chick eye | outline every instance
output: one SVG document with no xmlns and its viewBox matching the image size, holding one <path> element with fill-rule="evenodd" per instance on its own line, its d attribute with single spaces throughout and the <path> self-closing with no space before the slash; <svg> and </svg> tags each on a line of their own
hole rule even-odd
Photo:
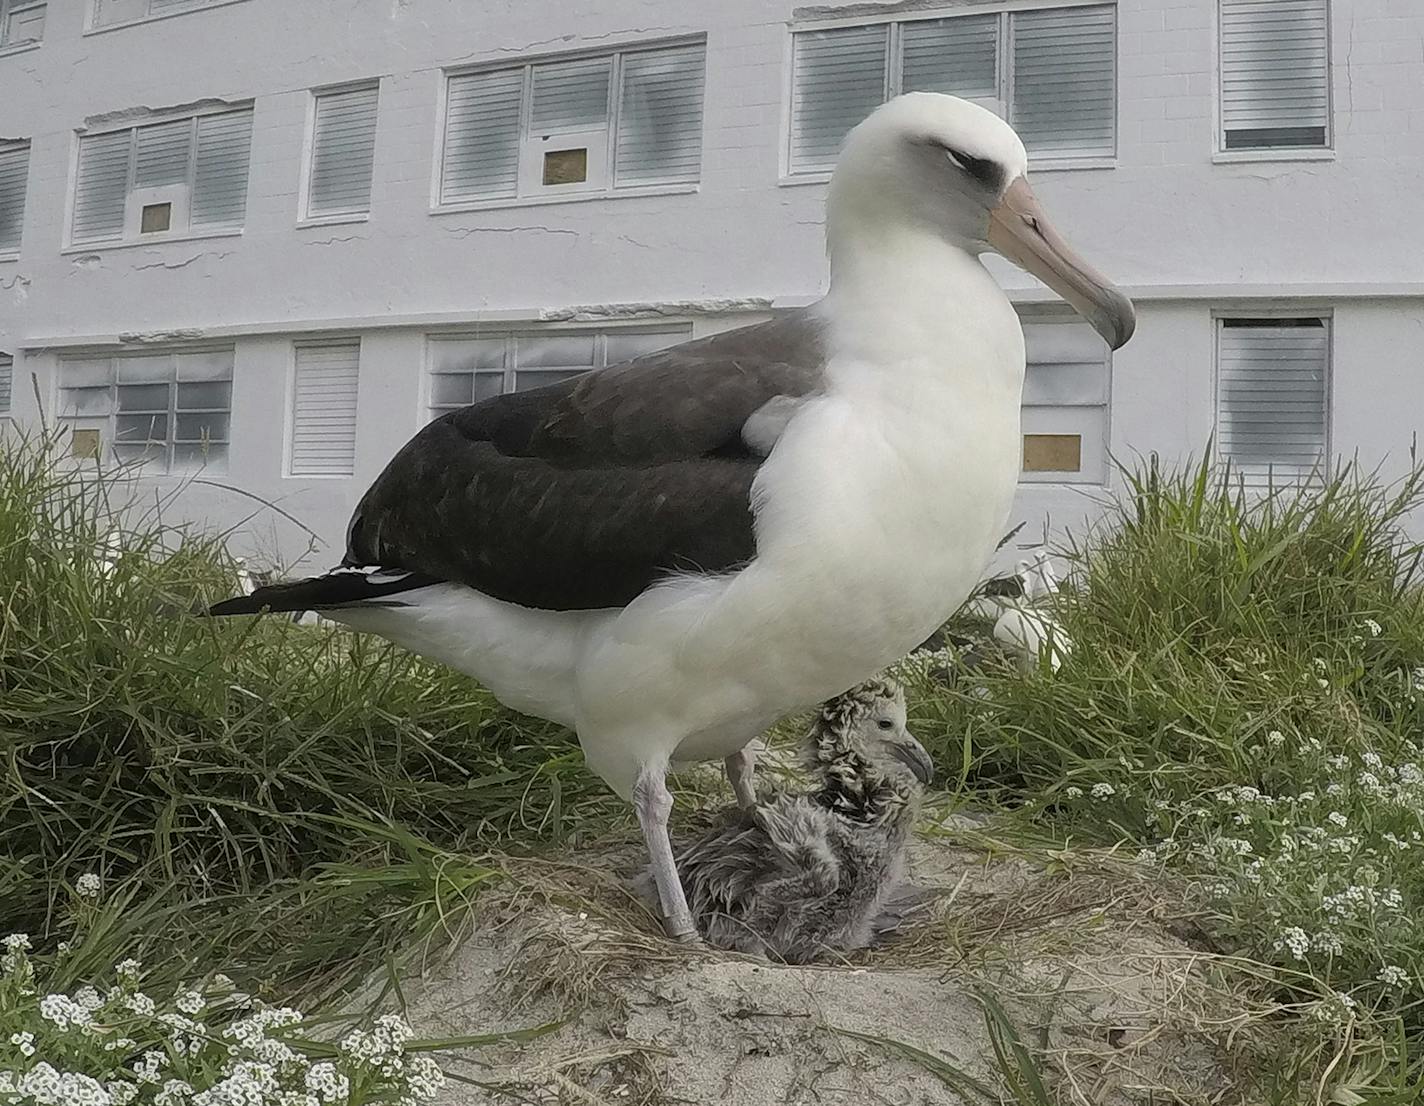
<svg viewBox="0 0 1424 1106">
<path fill-rule="evenodd" d="M 894 723 L 888 719 L 880 719 L 877 724 L 880 730 L 887 731 L 894 728 Z"/>
</svg>

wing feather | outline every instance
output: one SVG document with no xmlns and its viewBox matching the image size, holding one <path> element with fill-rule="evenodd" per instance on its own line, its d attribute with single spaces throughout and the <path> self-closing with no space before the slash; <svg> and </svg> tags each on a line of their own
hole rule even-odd
<svg viewBox="0 0 1424 1106">
<path fill-rule="evenodd" d="M 749 419 L 777 396 L 804 396 L 817 387 L 823 358 L 816 319 L 804 312 L 676 347 L 536 390 L 497 397 L 436 419 L 400 451 L 364 496 L 349 529 L 346 563 L 383 565 L 463 583 L 508 602 L 551 610 L 623 606 L 668 571 L 730 571 L 756 555 L 749 489 L 771 442 L 763 429 L 750 449 L 742 434 Z"/>
</svg>

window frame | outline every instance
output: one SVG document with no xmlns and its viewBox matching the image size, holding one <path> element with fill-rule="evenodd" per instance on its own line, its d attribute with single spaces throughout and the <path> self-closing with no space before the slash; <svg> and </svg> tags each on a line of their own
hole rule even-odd
<svg viewBox="0 0 1424 1106">
<path fill-rule="evenodd" d="M 1227 148 L 1226 139 L 1223 52 L 1223 0 L 1214 0 L 1212 6 L 1214 20 L 1212 42 L 1214 113 L 1214 147 L 1212 160 L 1216 163 L 1229 163 L 1271 161 L 1330 161 L 1336 158 L 1335 100 L 1334 91 L 1334 0 L 1320 0 L 1325 6 L 1326 53 L 1326 74 L 1325 87 L 1326 111 L 1324 142 L 1319 145 L 1297 146 Z"/>
<path fill-rule="evenodd" d="M 788 24 L 783 53 L 784 92 L 779 145 L 779 181 L 782 186 L 823 183 L 831 178 L 831 169 L 796 169 L 792 163 L 793 117 L 795 98 L 795 38 L 802 33 L 860 27 L 889 26 L 887 49 L 886 94 L 882 103 L 901 93 L 903 84 L 903 24 L 991 16 L 998 19 L 996 50 L 998 93 L 1006 112 L 1011 113 L 1014 74 L 1012 16 L 1018 13 L 1086 7 L 1110 7 L 1114 10 L 1113 87 L 1113 150 L 1111 154 L 1030 156 L 1030 168 L 1039 171 L 1116 169 L 1121 146 L 1121 41 L 1119 0 L 997 0 L 972 7 L 928 7 L 871 17 L 842 17 L 799 21 Z"/>
<path fill-rule="evenodd" d="M 1219 441 L 1219 425 L 1221 414 L 1221 387 L 1222 381 L 1221 356 L 1223 323 L 1229 320 L 1246 320 L 1277 323 L 1303 319 L 1318 320 L 1322 325 L 1325 342 L 1324 373 L 1322 396 L 1324 419 L 1321 466 L 1329 466 L 1334 455 L 1334 385 L 1335 323 L 1333 307 L 1305 305 L 1295 306 L 1274 305 L 1258 307 L 1245 306 L 1213 309 L 1211 313 L 1212 337 L 1212 440 L 1218 466 L 1224 466 L 1230 461 L 1236 479 L 1249 489 L 1267 491 L 1267 484 L 1248 481 L 1233 460 L 1222 453 Z M 1302 486 L 1303 481 L 1277 482 L 1273 477 L 1269 487 L 1274 489 Z"/>
<path fill-rule="evenodd" d="M 251 188 L 251 144 L 256 128 L 255 100 L 190 111 L 157 113 L 140 121 L 124 125 L 104 126 L 73 131 L 66 194 L 62 254 L 144 246 L 156 243 L 239 236 L 246 232 L 246 210 L 242 227 L 205 226 L 194 229 L 191 225 L 192 192 L 196 180 L 197 126 L 199 120 L 214 116 L 246 112 L 252 116 L 249 140 L 249 168 L 246 188 Z M 117 239 L 76 242 L 73 236 L 78 195 L 81 151 L 85 139 L 127 132 L 132 134 L 145 127 L 165 125 L 186 120 L 191 125 L 186 208 L 189 222 L 182 229 Z M 138 143 L 135 137 L 130 141 L 128 175 L 125 191 L 126 200 L 132 194 L 136 168 Z"/>
<path fill-rule="evenodd" d="M 701 33 L 648 40 L 638 40 L 582 50 L 525 56 L 521 58 L 445 67 L 440 70 L 436 110 L 436 135 L 428 213 L 434 215 L 491 209 L 698 192 L 701 187 L 704 156 L 697 181 L 643 183 L 620 186 L 616 183 L 616 155 L 623 96 L 623 56 L 688 46 L 703 47 L 703 117 L 699 131 L 702 153 L 706 154 L 707 65 L 707 34 Z M 517 189 L 513 195 L 468 198 L 446 201 L 442 200 L 451 81 L 470 74 L 522 70 L 522 80 L 519 141 L 522 146 L 528 140 L 533 101 L 533 70 L 536 66 L 605 58 L 610 61 L 609 100 L 606 147 L 604 154 L 608 184 L 602 188 L 591 188 L 563 194 L 520 194 Z"/>
<path fill-rule="evenodd" d="M 45 10 L 46 16 L 46 29 L 48 29 L 48 0 L 0 0 L 0 56 L 34 49 L 43 45 L 44 41 L 43 37 L 35 39 L 25 39 L 18 42 L 10 42 L 6 33 L 11 16 L 18 11 Z"/>
<path fill-rule="evenodd" d="M 1114 384 L 1114 352 L 1103 342 L 1100 361 L 1103 378 L 1103 401 L 1099 403 L 1034 403 L 1021 398 L 1020 456 L 1022 461 L 1017 483 L 1021 489 L 1062 489 L 1077 490 L 1110 488 L 1114 469 L 1112 444 Z M 1029 409 L 1050 410 L 1070 410 L 1101 412 L 1102 474 L 1064 474 L 1052 472 L 1030 472 L 1022 468 L 1023 438 L 1030 434 L 1057 432 L 1034 430 L 1022 425 L 1023 413 Z M 1022 326 L 1057 326 L 1090 327 L 1078 315 L 1055 305 L 1016 305 L 1016 312 Z M 1049 363 L 1027 361 L 1026 374 L 1033 365 Z M 1086 364 L 1090 362 L 1068 362 L 1072 364 Z"/>
<path fill-rule="evenodd" d="M 0 378 L 6 379 L 7 387 L 0 395 L 0 421 L 13 420 L 15 413 L 15 405 L 14 398 L 16 357 L 11 353 L 0 351 Z"/>
<path fill-rule="evenodd" d="M 99 0 L 91 0 L 87 10 L 84 29 L 82 33 L 86 36 L 106 33 L 169 19 L 179 18 L 214 9 L 240 3 L 248 0 L 209 0 L 194 7 L 155 14 L 149 14 L 141 17 L 107 23 L 98 22 Z"/>
<path fill-rule="evenodd" d="M 434 385 L 436 376 L 475 375 L 483 370 L 473 369 L 468 373 L 437 373 L 433 368 L 433 349 L 440 342 L 504 340 L 505 347 L 501 394 L 512 394 L 518 376 L 517 343 L 520 338 L 565 336 L 570 337 L 592 337 L 594 341 L 594 365 L 588 371 L 600 371 L 608 367 L 606 347 L 608 336 L 620 334 L 665 334 L 678 338 L 668 345 L 694 340 L 691 319 L 632 320 L 611 325 L 585 322 L 553 325 L 532 320 L 522 324 L 517 322 L 495 326 L 431 331 L 425 334 L 421 386 L 419 390 L 419 415 L 423 425 L 470 404 L 434 404 Z M 537 368 L 523 371 L 538 373 Z"/>
<path fill-rule="evenodd" d="M 296 225 L 300 228 L 366 222 L 370 220 L 376 182 L 376 165 L 380 122 L 382 79 L 377 77 L 316 87 L 309 90 L 301 165 Z M 376 89 L 376 117 L 373 129 L 372 177 L 365 211 L 314 215 L 310 210 L 312 176 L 315 169 L 316 137 L 316 124 L 319 101 L 322 97 L 358 91 Z"/>
<path fill-rule="evenodd" d="M 222 342 L 145 349 L 68 349 L 57 360 L 54 368 L 51 400 L 58 426 L 72 426 L 86 417 L 64 414 L 63 393 L 67 390 L 62 377 L 66 360 L 108 360 L 111 366 L 109 383 L 110 409 L 106 416 L 88 416 L 91 421 L 101 417 L 107 421 L 98 458 L 101 466 L 110 463 L 138 478 L 190 479 L 195 473 L 224 474 L 230 471 L 233 440 L 234 387 L 236 375 L 236 345 Z M 118 399 L 120 360 L 162 356 L 172 359 L 172 375 L 161 385 L 168 389 L 166 409 L 162 414 L 167 419 L 161 452 L 162 465 L 121 460 L 115 451 L 118 444 L 117 420 L 121 414 Z M 202 444 L 196 441 L 175 438 L 178 415 L 207 414 L 227 413 L 228 431 L 224 439 L 209 438 L 209 442 L 224 446 L 223 458 L 216 464 L 208 460 L 198 469 L 174 468 L 174 448 L 181 445 Z M 209 381 L 180 381 L 176 357 L 204 353 L 228 353 L 233 366 L 227 377 Z M 227 408 L 178 408 L 178 389 L 181 383 L 227 383 L 229 391 Z M 74 465 L 85 464 L 90 458 L 66 457 L 64 462 Z M 157 416 L 159 412 L 132 411 L 128 414 Z M 135 383 L 128 386 L 150 386 L 145 383 Z"/>
</svg>

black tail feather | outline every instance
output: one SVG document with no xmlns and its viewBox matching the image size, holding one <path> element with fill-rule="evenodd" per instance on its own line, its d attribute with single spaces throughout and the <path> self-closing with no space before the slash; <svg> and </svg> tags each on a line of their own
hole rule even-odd
<svg viewBox="0 0 1424 1106">
<path fill-rule="evenodd" d="M 341 568 L 322 576 L 259 587 L 251 594 L 221 601 L 208 609 L 208 616 L 220 616 L 280 612 L 333 610 L 358 604 L 377 605 L 394 595 L 441 582 L 438 578 L 419 573 L 365 567 L 361 568 Z"/>
</svg>

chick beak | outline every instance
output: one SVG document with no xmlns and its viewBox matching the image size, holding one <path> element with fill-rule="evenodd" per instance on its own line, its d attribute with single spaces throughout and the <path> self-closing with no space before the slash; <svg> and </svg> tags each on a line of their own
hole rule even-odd
<svg viewBox="0 0 1424 1106">
<path fill-rule="evenodd" d="M 934 762 L 927 751 L 918 741 L 910 736 L 890 744 L 891 754 L 908 767 L 922 785 L 928 786 L 932 781 L 934 772 Z"/>
</svg>

